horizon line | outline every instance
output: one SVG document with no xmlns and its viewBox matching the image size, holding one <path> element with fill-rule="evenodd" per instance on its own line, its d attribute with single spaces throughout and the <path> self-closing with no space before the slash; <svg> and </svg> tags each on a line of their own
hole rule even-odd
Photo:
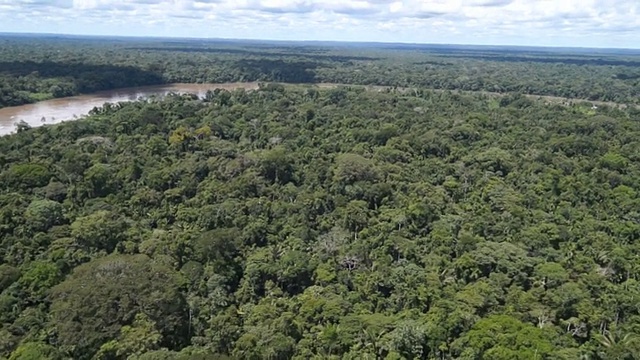
<svg viewBox="0 0 640 360">
<path fill-rule="evenodd" d="M 389 45 L 422 46 L 440 47 L 445 46 L 496 48 L 518 48 L 541 49 L 546 49 L 589 50 L 630 51 L 640 55 L 640 47 L 635 48 L 629 47 L 604 47 L 541 45 L 501 44 L 479 44 L 457 43 L 430 43 L 395 41 L 391 42 L 387 42 L 343 40 L 320 40 L 300 39 L 296 40 L 282 39 L 236 38 L 212 37 L 161 36 L 151 35 L 142 36 L 128 35 L 81 34 L 73 33 L 54 33 L 14 32 L 0 31 L 0 36 L 29 37 L 68 37 L 118 39 L 137 39 L 160 40 L 171 39 L 209 41 L 247 42 L 266 43 L 326 43 L 347 45 L 352 44 Z"/>
</svg>

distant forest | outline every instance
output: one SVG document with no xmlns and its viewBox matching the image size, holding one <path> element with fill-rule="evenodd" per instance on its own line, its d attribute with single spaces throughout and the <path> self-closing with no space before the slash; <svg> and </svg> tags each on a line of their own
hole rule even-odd
<svg viewBox="0 0 640 360">
<path fill-rule="evenodd" d="M 589 54 L 576 50 L 554 51 L 549 49 L 517 48 L 388 45 L 288 43 L 263 44 L 251 42 L 141 39 L 106 39 L 11 37 L 6 35 L 0 38 L 0 107 L 12 106 L 48 99 L 117 88 L 180 82 L 191 83 L 211 83 L 261 81 L 293 83 L 332 83 L 391 86 L 544 95 L 596 101 L 627 103 L 640 103 L 640 59 L 624 51 Z"/>
</svg>

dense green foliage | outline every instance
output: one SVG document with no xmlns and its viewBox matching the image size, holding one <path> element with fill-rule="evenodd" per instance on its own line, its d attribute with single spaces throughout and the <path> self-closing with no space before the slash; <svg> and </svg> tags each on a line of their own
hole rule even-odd
<svg viewBox="0 0 640 360">
<path fill-rule="evenodd" d="M 410 93 L 343 88 L 327 90 L 269 85 L 257 91 L 214 91 L 202 100 L 186 95 L 114 105 L 96 110 L 87 119 L 27 130 L 0 139 L 0 291 L 0 354 L 12 359 L 428 359 L 638 359 L 640 355 L 640 267 L 637 258 L 640 234 L 640 113 L 632 109 L 551 106 L 519 96 L 495 97 L 423 90 Z"/>
<path fill-rule="evenodd" d="M 290 43 L 266 44 L 247 42 L 145 39 L 123 41 L 119 39 L 51 38 L 6 37 L 0 37 L 0 107 L 16 105 L 47 99 L 116 88 L 179 82 L 194 83 L 215 83 L 245 81 L 265 81 L 295 83 L 335 83 L 408 87 L 413 86 L 438 89 L 519 93 L 637 104 L 640 93 L 640 62 L 636 54 L 619 51 L 602 51 L 597 54 L 586 54 L 573 49 L 562 50 L 513 48 L 478 48 L 454 46 L 369 45 Z"/>
</svg>

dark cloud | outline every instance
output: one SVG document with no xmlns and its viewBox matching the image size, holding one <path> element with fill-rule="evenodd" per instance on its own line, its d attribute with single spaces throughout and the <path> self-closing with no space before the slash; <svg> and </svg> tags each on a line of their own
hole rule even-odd
<svg viewBox="0 0 640 360">
<path fill-rule="evenodd" d="M 515 0 L 477 0 L 472 4 L 476 6 L 487 7 L 496 7 L 505 6 L 510 4 Z"/>
<path fill-rule="evenodd" d="M 132 0 L 130 1 L 136 4 L 150 5 L 154 5 L 162 3 L 166 1 L 167 0 Z"/>
<path fill-rule="evenodd" d="M 371 6 L 359 6 L 347 1 L 337 3 L 316 1 L 306 1 L 295 3 L 282 7 L 266 6 L 256 1 L 251 5 L 242 10 L 251 10 L 274 14 L 303 14 L 312 13 L 316 11 L 324 11 L 351 16 L 356 18 L 361 17 L 367 17 L 384 12 L 380 5 L 390 3 L 393 1 L 383 0 L 373 0 L 363 1 Z M 219 0 L 209 0 L 212 1 L 221 1 Z"/>
<path fill-rule="evenodd" d="M 412 18 L 421 19 L 428 19 L 440 17 L 441 17 L 448 14 L 444 12 L 432 11 L 419 11 L 408 15 L 408 17 Z"/>
<path fill-rule="evenodd" d="M 577 20 L 588 19 L 592 19 L 592 16 L 588 14 L 585 12 L 577 12 L 575 13 L 563 13 L 558 15 L 557 18 L 565 20 Z"/>
<path fill-rule="evenodd" d="M 638 26 L 630 25 L 617 25 L 615 26 L 606 27 L 602 29 L 600 29 L 602 33 L 637 33 L 638 31 Z"/>
<path fill-rule="evenodd" d="M 345 6 L 338 6 L 327 9 L 335 13 L 347 15 L 355 17 L 366 17 L 377 14 L 381 13 L 380 9 L 374 7 L 368 8 L 361 8 Z"/>
<path fill-rule="evenodd" d="M 316 11 L 316 6 L 310 3 L 306 3 L 302 4 L 297 4 L 296 6 L 282 7 L 272 7 L 268 6 L 260 5 L 255 6 L 248 10 L 253 10 L 261 12 L 269 13 L 274 14 L 301 14 L 310 13 Z"/>
<path fill-rule="evenodd" d="M 73 7 L 73 0 L 16 0 L 18 1 L 7 2 L 10 4 L 14 4 L 22 7 L 29 8 L 39 8 L 43 7 L 50 8 L 63 8 L 67 9 Z"/>
</svg>

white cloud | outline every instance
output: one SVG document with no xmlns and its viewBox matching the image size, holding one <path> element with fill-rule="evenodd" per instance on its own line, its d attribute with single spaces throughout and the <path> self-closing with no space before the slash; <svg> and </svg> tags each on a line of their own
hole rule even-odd
<svg viewBox="0 0 640 360">
<path fill-rule="evenodd" d="M 377 41 L 457 43 L 493 43 L 533 45 L 636 47 L 640 44 L 640 4 L 637 0 L 0 0 L 0 19 L 10 19 L 0 23 L 0 31 L 79 33 L 95 34 L 259 38 Z"/>
</svg>

